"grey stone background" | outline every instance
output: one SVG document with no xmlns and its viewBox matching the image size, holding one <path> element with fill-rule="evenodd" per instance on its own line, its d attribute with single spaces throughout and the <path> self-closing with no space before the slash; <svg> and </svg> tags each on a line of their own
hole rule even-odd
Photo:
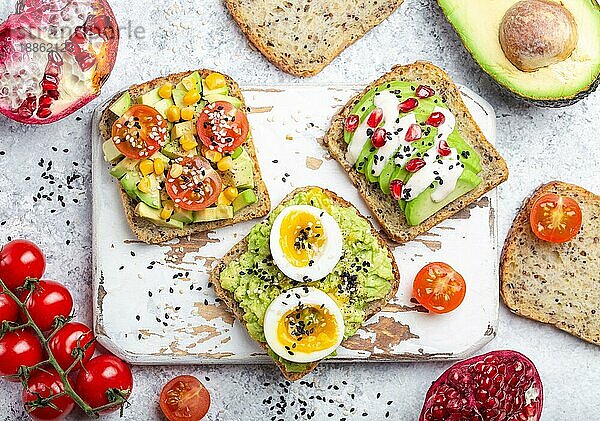
<svg viewBox="0 0 600 421">
<path fill-rule="evenodd" d="M 182 70 L 205 67 L 218 69 L 234 77 L 242 85 L 368 83 L 395 64 L 427 59 L 444 68 L 455 80 L 475 90 L 495 107 L 498 117 L 498 148 L 510 165 L 511 179 L 500 187 L 499 232 L 503 240 L 520 203 L 538 184 L 557 178 L 600 192 L 600 95 L 594 94 L 570 108 L 544 109 L 532 107 L 505 94 L 473 61 L 433 0 L 408 0 L 397 12 L 340 56 L 318 76 L 310 79 L 297 79 L 276 69 L 252 48 L 228 14 L 221 0 L 111 1 L 121 26 L 122 38 L 115 70 L 104 88 L 103 99 L 127 85 Z M 178 374 L 192 374 L 205 381 L 213 400 L 208 420 L 239 420 L 312 419 L 383 420 L 417 420 L 428 386 L 451 364 L 368 364 L 323 365 L 305 379 L 308 383 L 287 384 L 273 366 L 134 367 L 135 388 L 125 420 L 161 420 L 156 398 L 163 384 Z M 48 260 L 47 276 L 66 283 L 75 296 L 78 319 L 91 323 L 91 289 L 90 120 L 95 102 L 62 121 L 46 127 L 28 127 L 0 118 L 0 244 L 10 238 L 25 237 L 36 241 L 44 249 Z M 537 365 L 545 386 L 544 420 L 600 420 L 600 349 L 555 329 L 511 315 L 502 305 L 498 337 L 482 351 L 511 348 L 526 353 Z M 19 386 L 0 383 L 0 420 L 27 419 L 21 407 Z M 8 14 L 12 1 L 4 0 L 0 10 Z M 76 410 L 69 419 L 82 418 Z"/>
</svg>

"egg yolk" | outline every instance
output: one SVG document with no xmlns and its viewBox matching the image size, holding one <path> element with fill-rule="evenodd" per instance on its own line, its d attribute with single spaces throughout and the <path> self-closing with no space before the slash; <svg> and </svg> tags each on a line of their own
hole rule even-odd
<svg viewBox="0 0 600 421">
<path fill-rule="evenodd" d="M 312 265 L 314 257 L 325 242 L 324 230 L 320 220 L 308 212 L 294 211 L 285 216 L 281 225 L 279 242 L 283 253 L 290 264 L 296 267 L 306 267 Z"/>
<path fill-rule="evenodd" d="M 328 349 L 336 344 L 337 334 L 339 330 L 335 316 L 329 312 L 328 308 L 309 306 L 301 306 L 289 311 L 280 319 L 277 332 L 280 343 L 284 345 L 287 351 L 293 354 L 295 352 L 308 353 Z"/>
</svg>

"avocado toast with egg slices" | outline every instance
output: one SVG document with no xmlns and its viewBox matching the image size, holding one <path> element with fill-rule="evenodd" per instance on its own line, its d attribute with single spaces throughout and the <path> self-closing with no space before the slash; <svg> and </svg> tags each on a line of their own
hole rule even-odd
<svg viewBox="0 0 600 421">
<path fill-rule="evenodd" d="M 486 139 L 467 109 L 456 86 L 445 72 L 428 62 L 418 62 L 409 65 L 398 66 L 372 83 L 348 102 L 346 106 L 333 117 L 331 126 L 324 138 L 324 144 L 331 154 L 344 168 L 377 219 L 391 239 L 397 242 L 408 242 L 461 210 L 507 179 L 508 169 L 504 160 Z"/>
<path fill-rule="evenodd" d="M 209 276 L 218 297 L 224 301 L 253 338 L 268 352 L 288 380 L 298 380 L 315 368 L 320 361 L 333 353 L 341 341 L 355 334 L 365 321 L 376 313 L 396 294 L 400 278 L 394 258 L 388 246 L 365 218 L 349 203 L 332 192 L 318 187 L 304 187 L 291 192 L 271 214 L 268 218 L 254 227 L 248 236 L 225 255 Z"/>
<path fill-rule="evenodd" d="M 248 126 L 244 99 L 236 82 L 229 77 L 210 70 L 200 70 L 175 74 L 134 86 L 114 97 L 102 115 L 100 129 L 105 159 L 114 164 L 110 174 L 118 179 L 120 195 L 128 223 L 139 240 L 148 243 L 158 243 L 264 216 L 270 209 L 270 199 L 259 168 L 251 132 Z M 146 117 L 147 125 L 140 123 L 140 117 Z"/>
</svg>

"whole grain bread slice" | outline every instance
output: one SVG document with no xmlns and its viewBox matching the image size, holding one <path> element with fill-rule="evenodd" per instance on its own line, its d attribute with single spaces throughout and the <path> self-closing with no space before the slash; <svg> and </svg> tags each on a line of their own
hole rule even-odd
<svg viewBox="0 0 600 421">
<path fill-rule="evenodd" d="M 245 326 L 244 317 L 244 310 L 239 306 L 231 292 L 222 288 L 220 278 L 221 272 L 233 261 L 237 259 L 248 250 L 248 236 L 233 247 L 218 263 L 215 268 L 211 273 L 209 280 L 213 285 L 217 296 L 226 303 L 229 308 L 240 322 Z M 379 300 L 373 301 L 368 304 L 366 320 L 373 316 L 378 312 L 396 295 L 400 280 L 400 276 L 397 265 L 391 250 L 388 245 L 370 223 L 372 235 L 378 239 L 380 246 L 387 250 L 391 262 L 394 278 L 391 285 L 391 290 L 385 298 Z M 286 379 L 293 381 L 298 380 L 314 370 L 322 360 L 309 364 L 305 370 L 301 372 L 289 372 L 281 362 L 275 361 L 276 364 L 282 372 Z M 358 211 L 353 205 L 331 191 L 322 189 L 333 202 L 337 205 L 354 209 L 357 214 L 362 217 Z M 285 197 L 281 203 L 284 204 L 293 198 L 297 193 L 310 190 L 315 187 L 309 186 L 294 190 Z M 267 350 L 267 344 L 258 342 L 263 349 Z"/>
<path fill-rule="evenodd" d="M 358 0 L 354 1 L 342 0 L 290 0 L 286 1 L 268 0 L 226 0 L 227 7 L 244 33 L 265 57 L 282 70 L 297 76 L 311 76 L 317 74 L 346 48 L 355 42 L 388 17 L 402 4 L 403 0 Z"/>
<path fill-rule="evenodd" d="M 474 120 L 463 101 L 458 89 L 449 76 L 441 69 L 428 62 L 418 61 L 409 65 L 398 65 L 368 86 L 360 93 L 355 96 L 333 117 L 331 126 L 323 140 L 324 145 L 344 169 L 380 224 L 391 239 L 401 243 L 407 242 L 424 233 L 436 225 L 460 211 L 508 178 L 508 169 L 505 161 L 487 140 Z M 348 145 L 344 142 L 344 122 L 352 109 L 369 90 L 390 81 L 414 82 L 431 86 L 442 99 L 456 118 L 456 127 L 460 134 L 481 158 L 482 170 L 479 174 L 483 181 L 476 188 L 451 203 L 419 225 L 410 227 L 396 200 L 389 195 L 382 192 L 378 184 L 371 183 L 348 162 L 345 157 Z"/>
<path fill-rule="evenodd" d="M 511 311 L 521 316 L 545 323 L 551 324 L 586 341 L 600 345 L 600 196 L 578 186 L 557 181 L 553 181 L 538 188 L 531 197 L 524 202 L 515 219 L 506 239 L 500 262 L 501 293 L 504 301 Z M 583 225 L 577 236 L 571 241 L 559 244 L 540 240 L 532 232 L 529 221 L 530 212 L 534 202 L 544 193 L 554 193 L 573 198 L 580 205 L 583 216 Z"/>
<path fill-rule="evenodd" d="M 136 202 L 128 196 L 124 189 L 118 183 L 121 200 L 127 220 L 133 232 L 140 241 L 152 244 L 162 243 L 177 237 L 182 237 L 231 225 L 241 222 L 265 216 L 269 211 L 271 206 L 268 192 L 259 167 L 255 148 L 251 133 L 244 145 L 254 163 L 254 173 L 255 191 L 258 201 L 254 204 L 244 208 L 235 214 L 233 219 L 189 224 L 180 229 L 159 226 L 144 218 L 138 216 L 135 212 Z M 165 77 L 158 78 L 148 82 L 130 87 L 129 92 L 133 101 L 150 91 L 168 82 L 176 85 L 184 77 L 194 72 L 189 71 L 170 75 Z M 99 132 L 103 141 L 110 139 L 113 122 L 118 118 L 108 108 L 122 96 L 122 92 L 114 96 L 103 113 L 99 125 Z M 230 76 L 224 75 L 228 85 L 230 94 L 242 100 L 242 109 L 246 108 L 243 96 L 237 83 Z M 197 71 L 203 79 L 215 71 L 206 69 L 202 69 Z"/>
</svg>

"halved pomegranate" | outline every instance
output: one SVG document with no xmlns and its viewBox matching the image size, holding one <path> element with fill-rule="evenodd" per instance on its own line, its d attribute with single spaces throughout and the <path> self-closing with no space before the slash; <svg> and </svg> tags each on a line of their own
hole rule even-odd
<svg viewBox="0 0 600 421">
<path fill-rule="evenodd" d="M 0 113 L 17 121 L 28 124 L 46 124 L 62 119 L 80 108 L 98 96 L 100 89 L 112 71 L 118 50 L 119 32 L 115 16 L 106 0 L 17 0 L 15 14 L 9 15 L 6 21 L 0 25 Z"/>
<path fill-rule="evenodd" d="M 433 383 L 426 396 L 425 403 L 418 421 L 431 421 L 435 420 L 456 421 L 534 421 L 540 420 L 543 403 L 543 389 L 540 377 L 534 365 L 527 357 L 515 351 L 495 351 L 459 362 L 447 370 L 437 381 Z"/>
</svg>

